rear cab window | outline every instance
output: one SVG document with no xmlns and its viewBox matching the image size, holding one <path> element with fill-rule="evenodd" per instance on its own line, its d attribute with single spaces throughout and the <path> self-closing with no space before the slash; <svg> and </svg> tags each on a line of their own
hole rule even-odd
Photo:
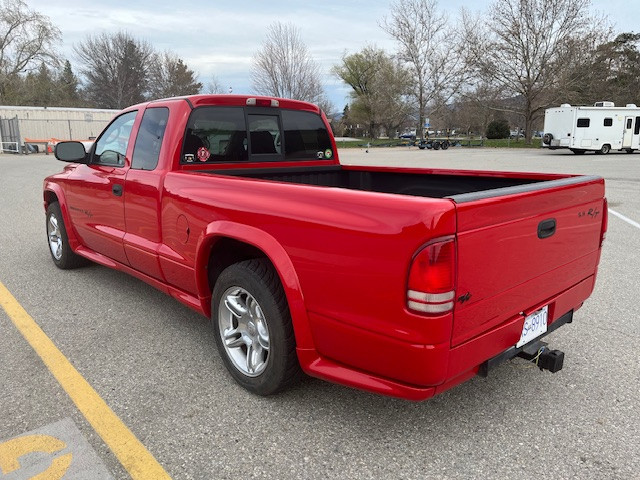
<svg viewBox="0 0 640 480">
<path fill-rule="evenodd" d="M 201 107 L 193 111 L 188 122 L 183 143 L 183 150 L 181 158 L 181 163 L 213 163 L 246 161 L 248 157 L 246 127 L 243 109 L 236 107 Z"/>
<path fill-rule="evenodd" d="M 302 159 L 331 159 L 333 155 L 330 136 L 321 118 L 317 115 L 308 112 L 289 110 L 282 111 L 285 146 L 285 156 L 287 160 Z"/>
<path fill-rule="evenodd" d="M 320 115 L 307 111 L 252 107 L 205 106 L 194 109 L 187 123 L 180 162 L 182 164 L 216 164 L 294 161 L 325 160 L 333 160 L 334 154 L 330 135 Z"/>
</svg>

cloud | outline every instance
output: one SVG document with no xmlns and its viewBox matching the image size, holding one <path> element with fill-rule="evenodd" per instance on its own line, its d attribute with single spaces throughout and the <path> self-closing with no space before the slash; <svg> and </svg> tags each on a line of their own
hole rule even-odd
<svg viewBox="0 0 640 480">
<path fill-rule="evenodd" d="M 374 45 L 393 53 L 397 45 L 379 27 L 379 22 L 391 12 L 392 2 L 364 0 L 309 2 L 290 0 L 272 0 L 268 2 L 251 0 L 218 0 L 214 2 L 187 0 L 177 3 L 146 0 L 113 0 L 101 3 L 88 3 L 84 0 L 67 0 L 63 3 L 46 0 L 29 0 L 30 7 L 50 17 L 63 33 L 63 43 L 59 52 L 77 68 L 73 47 L 85 39 L 87 35 L 124 30 L 141 39 L 148 41 L 157 50 L 172 50 L 197 72 L 201 81 L 206 84 L 214 74 L 224 86 L 233 85 L 237 93 L 249 93 L 251 58 L 262 44 L 270 24 L 276 21 L 291 23 L 297 27 L 315 60 L 320 64 L 324 81 L 334 97 L 334 103 L 342 103 L 348 91 L 331 73 L 331 67 L 340 62 L 344 53 L 353 53 L 368 45 Z M 618 14 L 619 31 L 636 30 L 633 13 L 640 13 L 640 3 L 626 0 L 593 0 L 594 8 L 602 8 L 607 5 L 623 5 L 618 9 L 609 8 L 607 12 L 627 12 Z M 471 3 L 464 0 L 450 0 L 440 3 L 440 7 L 447 10 L 452 21 L 456 20 L 460 6 Z M 490 5 L 490 0 L 480 0 L 472 6 L 481 10 Z M 413 12 L 405 12 L 409 17 Z"/>
</svg>

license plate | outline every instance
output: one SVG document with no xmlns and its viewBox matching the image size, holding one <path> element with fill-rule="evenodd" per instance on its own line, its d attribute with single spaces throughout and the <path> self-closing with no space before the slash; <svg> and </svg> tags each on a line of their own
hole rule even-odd
<svg viewBox="0 0 640 480">
<path fill-rule="evenodd" d="M 541 309 L 527 316 L 524 323 L 520 339 L 516 344 L 516 348 L 520 347 L 541 335 L 547 332 L 548 305 Z"/>
</svg>

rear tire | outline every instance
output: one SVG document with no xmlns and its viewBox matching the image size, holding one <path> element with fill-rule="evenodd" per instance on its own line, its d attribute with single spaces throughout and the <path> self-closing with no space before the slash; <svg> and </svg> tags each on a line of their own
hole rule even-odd
<svg viewBox="0 0 640 480">
<path fill-rule="evenodd" d="M 435 150 L 439 150 L 441 146 L 440 142 L 438 141 L 434 141 L 432 145 L 432 148 Z"/>
<path fill-rule="evenodd" d="M 273 394 L 283 390 L 299 378 L 301 371 L 297 358 L 295 338 L 290 314 L 285 294 L 277 273 L 269 261 L 263 258 L 244 261 L 231 265 L 220 274 L 212 293 L 212 321 L 216 343 L 225 366 L 235 381 L 247 390 L 255 394 L 264 396 Z"/>
<path fill-rule="evenodd" d="M 602 145 L 601 149 L 596 152 L 599 154 L 605 155 L 608 154 L 610 152 L 611 148 L 609 144 L 606 144 Z"/>
<path fill-rule="evenodd" d="M 74 253 L 70 246 L 60 206 L 57 202 L 52 202 L 48 207 L 46 211 L 46 221 L 47 239 L 51 256 L 54 263 L 59 269 L 73 269 L 87 264 L 89 262 L 84 258 Z"/>
<path fill-rule="evenodd" d="M 625 150 L 626 152 L 626 153 L 630 154 L 634 152 L 636 150 L 629 148 Z"/>
<path fill-rule="evenodd" d="M 585 153 L 587 151 L 580 149 L 571 149 L 572 152 L 577 155 L 581 155 Z"/>
<path fill-rule="evenodd" d="M 447 150 L 449 148 L 450 144 L 451 143 L 447 140 L 446 140 L 442 142 L 441 146 L 442 150 Z"/>
</svg>

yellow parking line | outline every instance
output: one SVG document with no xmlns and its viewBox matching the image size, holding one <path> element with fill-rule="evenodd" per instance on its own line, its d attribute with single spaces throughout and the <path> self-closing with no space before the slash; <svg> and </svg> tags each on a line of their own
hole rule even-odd
<svg viewBox="0 0 640 480">
<path fill-rule="evenodd" d="M 16 327 L 40 357 L 44 363 L 84 416 L 112 451 L 133 479 L 170 479 L 169 475 L 146 448 L 119 418 L 48 337 L 32 318 L 17 301 L 0 281 L 0 304 Z"/>
</svg>

